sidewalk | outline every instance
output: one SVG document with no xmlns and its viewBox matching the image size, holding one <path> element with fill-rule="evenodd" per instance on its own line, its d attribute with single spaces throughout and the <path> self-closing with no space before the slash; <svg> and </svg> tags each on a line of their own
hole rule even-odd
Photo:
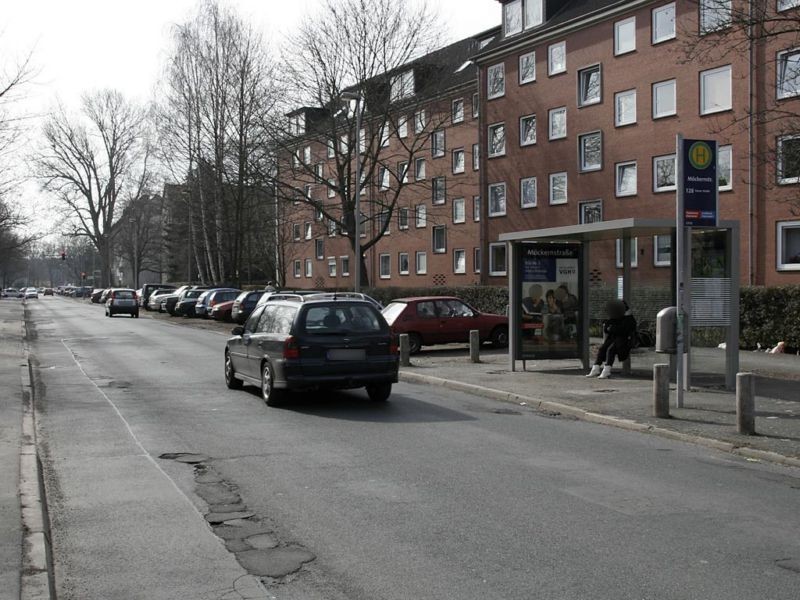
<svg viewBox="0 0 800 600">
<path fill-rule="evenodd" d="M 652 364 L 665 361 L 665 357 L 649 351 L 638 351 L 632 356 L 633 372 L 629 377 L 615 371 L 608 380 L 588 379 L 578 360 L 528 361 L 524 372 L 520 361 L 512 373 L 506 351 L 482 350 L 480 364 L 472 364 L 461 346 L 457 351 L 450 348 L 427 350 L 411 358 L 412 366 L 401 368 L 401 380 L 438 385 L 520 404 L 524 403 L 545 412 L 665 435 L 738 453 L 751 458 L 760 458 L 800 466 L 800 357 L 789 355 L 767 355 L 763 353 L 741 352 L 740 371 L 751 371 L 759 375 L 756 387 L 756 436 L 746 436 L 737 434 L 735 423 L 735 393 L 724 390 L 724 351 L 716 349 L 693 349 L 694 388 L 684 396 L 684 409 L 674 409 L 675 389 L 671 390 L 671 419 L 652 418 Z"/>
</svg>

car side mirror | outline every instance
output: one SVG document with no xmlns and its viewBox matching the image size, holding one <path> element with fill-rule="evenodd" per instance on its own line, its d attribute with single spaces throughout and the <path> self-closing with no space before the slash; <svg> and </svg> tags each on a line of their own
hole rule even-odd
<svg viewBox="0 0 800 600">
<path fill-rule="evenodd" d="M 244 327 L 240 326 L 236 326 L 231 330 L 231 334 L 235 336 L 239 336 L 243 335 L 244 331 Z"/>
</svg>

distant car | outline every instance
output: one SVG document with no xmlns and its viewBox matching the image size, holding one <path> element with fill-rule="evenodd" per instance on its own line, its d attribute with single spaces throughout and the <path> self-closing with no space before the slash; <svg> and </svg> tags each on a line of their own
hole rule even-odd
<svg viewBox="0 0 800 600">
<path fill-rule="evenodd" d="M 162 300 L 167 296 L 174 293 L 174 289 L 156 289 L 150 293 L 146 305 L 147 310 L 163 312 L 162 304 Z"/>
<path fill-rule="evenodd" d="M 54 294 L 54 290 L 51 288 L 44 288 L 43 295 L 46 296 L 53 296 Z"/>
<path fill-rule="evenodd" d="M 283 296 L 288 295 L 303 296 L 325 293 L 318 290 L 282 290 L 280 291 L 266 291 L 259 299 L 256 306 L 261 306 L 268 302 L 274 296 Z"/>
<path fill-rule="evenodd" d="M 94 289 L 93 289 L 90 295 L 90 299 L 92 303 L 100 303 L 100 299 L 105 289 L 101 288 L 96 288 Z"/>
<path fill-rule="evenodd" d="M 183 285 L 175 290 L 174 293 L 166 295 L 161 299 L 161 309 L 167 312 L 171 315 L 174 315 L 174 308 L 182 293 L 194 286 L 188 285 Z"/>
<path fill-rule="evenodd" d="M 196 287 L 183 291 L 174 306 L 172 315 L 191 317 L 195 316 L 195 308 L 198 298 L 209 288 L 205 287 Z"/>
<path fill-rule="evenodd" d="M 243 324 L 256 306 L 259 300 L 266 292 L 262 290 L 260 291 L 244 291 L 239 294 L 234 301 L 231 311 L 231 320 L 239 324 Z"/>
<path fill-rule="evenodd" d="M 99 297 L 99 303 L 104 304 L 105 304 L 108 298 L 108 296 L 112 290 L 112 288 L 106 288 L 101 291 L 101 293 Z"/>
<path fill-rule="evenodd" d="M 480 342 L 490 341 L 494 347 L 505 347 L 508 343 L 508 320 L 506 316 L 480 312 L 457 297 L 434 296 L 395 299 L 383 309 L 382 313 L 394 333 L 399 335 L 404 333 L 409 335 L 409 349 L 412 354 L 419 352 L 422 346 L 448 343 L 469 342 L 469 330 L 479 330 Z"/>
<path fill-rule="evenodd" d="M 230 389 L 239 389 L 245 383 L 260 387 L 263 400 L 271 407 L 285 399 L 287 391 L 320 388 L 347 389 L 365 387 L 371 400 L 384 401 L 389 398 L 393 383 L 398 381 L 398 355 L 394 337 L 381 313 L 369 301 L 345 299 L 305 299 L 299 295 L 289 296 L 281 292 L 280 297 L 255 309 L 244 325 L 234 328 L 225 348 L 225 382 Z"/>
<path fill-rule="evenodd" d="M 34 287 L 27 287 L 29 288 L 24 288 L 23 293 L 23 297 L 26 299 L 38 299 L 38 290 Z"/>
<path fill-rule="evenodd" d="M 231 316 L 234 300 L 229 300 L 227 301 L 218 303 L 208 311 L 208 315 L 213 319 L 219 321 L 232 321 Z"/>
<path fill-rule="evenodd" d="M 124 288 L 112 288 L 107 295 L 107 299 L 105 303 L 105 313 L 108 318 L 118 314 L 128 314 L 132 317 L 139 318 L 139 307 L 136 299 L 135 290 Z"/>
<path fill-rule="evenodd" d="M 195 307 L 194 316 L 208 318 L 210 309 L 218 303 L 236 299 L 235 298 L 242 291 L 236 288 L 213 288 L 206 291 L 198 297 Z"/>
<path fill-rule="evenodd" d="M 153 310 L 149 304 L 150 297 L 158 290 L 175 290 L 177 286 L 170 284 L 163 284 L 147 283 L 142 286 L 140 295 L 139 296 L 139 304 L 147 310 Z"/>
</svg>

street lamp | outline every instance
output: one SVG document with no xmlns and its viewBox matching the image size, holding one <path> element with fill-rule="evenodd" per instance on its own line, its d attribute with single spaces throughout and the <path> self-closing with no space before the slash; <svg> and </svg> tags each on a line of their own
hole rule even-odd
<svg viewBox="0 0 800 600">
<path fill-rule="evenodd" d="M 138 290 L 138 278 L 139 274 L 138 263 L 138 232 L 136 226 L 136 218 L 129 218 L 129 222 L 133 236 L 134 248 L 133 263 L 133 267 L 134 273 L 133 278 L 134 288 Z"/>
<path fill-rule="evenodd" d="M 341 99 L 346 100 L 354 100 L 356 103 L 355 109 L 356 113 L 355 142 L 356 155 L 355 160 L 355 171 L 356 187 L 354 205 L 354 257 L 356 261 L 354 283 L 354 292 L 361 292 L 361 272 L 362 264 L 360 234 L 360 224 L 361 164 L 361 133 L 362 107 L 363 101 L 362 96 L 357 92 L 350 92 L 346 91 L 341 94 Z"/>
</svg>

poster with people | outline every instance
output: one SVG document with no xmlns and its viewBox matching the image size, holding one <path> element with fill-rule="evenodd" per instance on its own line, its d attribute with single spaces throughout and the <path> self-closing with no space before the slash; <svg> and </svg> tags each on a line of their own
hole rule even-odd
<svg viewBox="0 0 800 600">
<path fill-rule="evenodd" d="M 521 341 L 518 359 L 580 358 L 580 347 L 581 305 L 579 299 L 581 293 L 579 272 L 580 262 L 580 244 L 523 243 L 521 247 L 520 274 L 521 296 L 520 313 Z"/>
</svg>

